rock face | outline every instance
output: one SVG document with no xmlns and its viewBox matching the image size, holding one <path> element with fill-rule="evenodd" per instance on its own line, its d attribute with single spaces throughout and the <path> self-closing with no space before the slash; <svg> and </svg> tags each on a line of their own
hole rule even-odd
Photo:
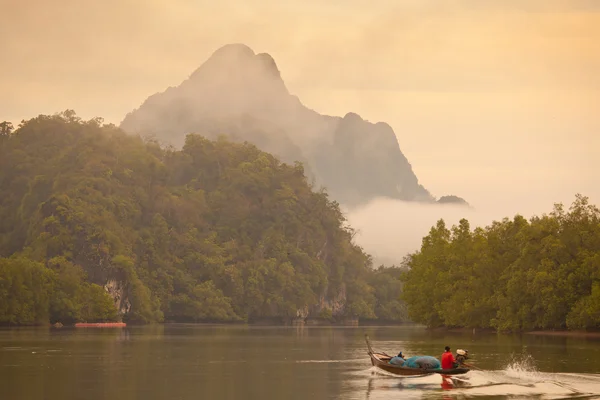
<svg viewBox="0 0 600 400">
<path fill-rule="evenodd" d="M 123 281 L 113 279 L 109 279 L 104 286 L 104 288 L 108 294 L 112 297 L 115 304 L 115 307 L 119 313 L 119 314 L 124 315 L 128 313 L 131 308 L 131 304 L 127 296 L 127 292 Z"/>
<path fill-rule="evenodd" d="M 408 201 L 435 202 L 434 198 L 418 181 L 409 162 L 400 149 L 395 133 L 389 125 L 381 122 L 374 124 L 351 112 L 342 118 L 321 115 L 303 105 L 298 98 L 289 93 L 273 58 L 267 54 L 255 54 L 253 50 L 242 44 L 230 44 L 219 49 L 186 80 L 177 86 L 151 96 L 137 109 L 128 114 L 121 123 L 121 128 L 131 133 L 155 136 L 162 143 L 181 147 L 187 133 L 198 133 L 211 138 L 224 134 L 237 141 L 248 141 L 290 163 L 299 161 L 304 164 L 307 175 L 319 186 L 325 186 L 332 198 L 345 205 L 352 206 L 363 204 L 376 197 L 387 197 Z"/>
<path fill-rule="evenodd" d="M 338 317 L 342 315 L 345 309 L 347 297 L 346 296 L 346 288 L 343 284 L 341 290 L 335 295 L 329 298 L 324 294 L 321 295 L 319 299 L 319 303 L 315 305 L 311 309 L 311 316 L 318 316 L 325 310 L 329 310 L 332 317 Z"/>
</svg>

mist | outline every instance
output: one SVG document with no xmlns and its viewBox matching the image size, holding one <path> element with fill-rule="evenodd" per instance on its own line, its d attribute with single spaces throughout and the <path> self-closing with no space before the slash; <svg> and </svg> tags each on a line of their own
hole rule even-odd
<svg viewBox="0 0 600 400">
<path fill-rule="evenodd" d="M 3 9 L 0 48 L 9 61 L 0 64 L 0 86 L 7 95 L 0 98 L 1 119 L 17 123 L 40 114 L 72 109 L 85 119 L 99 116 L 116 125 L 151 94 L 159 92 L 188 76 L 218 48 L 228 43 L 245 43 L 257 53 L 269 53 L 276 61 L 290 94 L 298 96 L 307 107 L 323 115 L 342 116 L 351 111 L 372 122 L 385 121 L 393 128 L 399 143 L 421 184 L 435 195 L 456 194 L 475 206 L 471 211 L 379 199 L 346 213 L 350 222 L 359 232 L 356 239 L 370 253 L 398 257 L 419 247 L 421 239 L 440 217 L 452 224 L 465 215 L 474 226 L 519 213 L 528 216 L 550 211 L 554 202 L 570 203 L 575 193 L 588 194 L 597 205 L 600 197 L 596 171 L 600 170 L 600 116 L 597 109 L 600 101 L 600 52 L 596 51 L 600 40 L 600 2 L 587 0 L 475 1 L 466 0 L 438 1 L 325 2 L 260 0 L 251 3 L 176 0 L 172 2 L 120 2 L 113 0 L 100 3 L 37 0 L 30 2 L 8 2 Z M 323 129 L 305 117 L 296 121 L 304 136 L 312 132 L 322 137 Z"/>
<path fill-rule="evenodd" d="M 499 221 L 506 217 L 511 219 L 518 214 L 528 219 L 535 215 L 540 215 L 551 212 L 554 202 L 550 201 L 543 207 L 531 202 L 494 204 L 490 202 L 480 207 L 469 207 L 447 204 L 442 205 L 399 201 L 387 198 L 377 198 L 364 206 L 351 209 L 346 208 L 344 212 L 349 224 L 357 232 L 353 240 L 374 258 L 373 266 L 377 267 L 382 264 L 388 267 L 392 264 L 399 265 L 404 257 L 420 248 L 422 239 L 436 223 L 440 219 L 444 220 L 448 228 L 457 224 L 463 218 L 468 220 L 472 229 L 488 226 L 494 221 Z M 567 209 L 574 198 L 574 194 L 569 201 L 563 203 Z"/>
</svg>

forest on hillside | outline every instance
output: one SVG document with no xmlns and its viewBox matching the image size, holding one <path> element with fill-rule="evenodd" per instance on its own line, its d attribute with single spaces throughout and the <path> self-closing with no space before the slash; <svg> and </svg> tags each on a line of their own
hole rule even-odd
<svg viewBox="0 0 600 400">
<path fill-rule="evenodd" d="M 473 230 L 466 219 L 449 229 L 441 219 L 423 240 L 421 249 L 408 256 L 402 266 L 373 269 L 371 257 L 352 241 L 355 233 L 348 225 L 337 203 L 308 183 L 301 164 L 288 165 L 248 143 L 233 143 L 222 137 L 212 141 L 198 134 L 189 134 L 182 149 L 164 148 L 151 139 L 130 135 L 98 118 L 83 122 L 72 110 L 55 115 L 42 115 L 24 122 L 15 130 L 8 122 L 0 124 L 0 325 L 17 325 L 125 320 L 134 323 L 170 321 L 185 322 L 250 322 L 265 318 L 319 318 L 334 321 L 347 318 L 374 319 L 387 322 L 412 321 L 432 327 L 473 327 L 512 331 L 539 329 L 600 329 L 600 210 L 579 194 L 568 210 L 559 203 L 549 215 L 527 219 L 519 215 Z"/>
<path fill-rule="evenodd" d="M 506 218 L 483 228 L 471 229 L 468 221 L 463 219 L 449 230 L 441 219 L 423 240 L 421 249 L 407 257 L 405 264 L 409 270 L 402 275 L 404 290 L 402 296 L 407 303 L 410 319 L 433 327 L 465 327 L 492 328 L 503 331 L 574 329 L 594 330 L 600 328 L 600 212 L 585 196 L 577 195 L 569 210 L 557 203 L 550 214 L 528 220 L 518 215 L 511 219 Z"/>
<path fill-rule="evenodd" d="M 407 311 L 399 299 L 401 289 L 400 268 L 371 269 L 371 257 L 352 241 L 354 235 L 335 201 L 330 200 L 325 190 L 317 191 L 308 184 L 302 164 L 289 165 L 247 143 L 233 143 L 221 137 L 211 141 L 198 134 L 187 135 L 183 149 L 162 148 L 153 140 L 127 134 L 97 117 L 86 122 L 70 110 L 54 115 L 42 115 L 23 122 L 15 131 L 9 122 L 0 125 L 0 324 L 18 325 L 57 322 L 67 323 L 122 320 L 138 323 L 169 321 L 241 321 L 277 317 L 291 318 L 311 316 L 334 320 L 349 317 L 392 320 L 405 320 Z"/>
</svg>

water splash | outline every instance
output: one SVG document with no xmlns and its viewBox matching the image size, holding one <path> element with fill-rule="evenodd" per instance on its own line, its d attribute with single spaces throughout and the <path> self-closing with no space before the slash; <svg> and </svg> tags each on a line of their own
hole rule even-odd
<svg viewBox="0 0 600 400">
<path fill-rule="evenodd" d="M 520 354 L 511 354 L 509 359 L 503 370 L 507 377 L 517 378 L 522 380 L 537 381 L 547 379 L 547 374 L 541 373 L 538 369 L 534 357 L 525 352 Z"/>
</svg>

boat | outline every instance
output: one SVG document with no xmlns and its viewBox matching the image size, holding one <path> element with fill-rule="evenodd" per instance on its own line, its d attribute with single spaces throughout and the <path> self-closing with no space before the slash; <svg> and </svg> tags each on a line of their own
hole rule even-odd
<svg viewBox="0 0 600 400">
<path fill-rule="evenodd" d="M 88 328 L 89 327 L 96 327 L 100 328 L 107 327 L 126 327 L 126 323 L 120 322 L 105 322 L 103 323 L 76 323 L 75 326 L 77 328 L 84 327 Z"/>
<path fill-rule="evenodd" d="M 420 376 L 436 374 L 447 375 L 457 375 L 464 374 L 470 371 L 470 368 L 436 369 L 428 369 L 407 367 L 391 364 L 389 362 L 392 357 L 384 352 L 374 352 L 369 341 L 368 335 L 365 335 L 365 339 L 368 347 L 368 354 L 371 359 L 372 365 L 390 373 L 403 376 Z"/>
</svg>

